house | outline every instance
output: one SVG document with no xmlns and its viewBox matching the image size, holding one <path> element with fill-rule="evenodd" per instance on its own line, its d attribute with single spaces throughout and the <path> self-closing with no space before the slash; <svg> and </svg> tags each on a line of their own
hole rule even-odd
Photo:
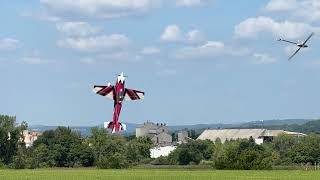
<svg viewBox="0 0 320 180">
<path fill-rule="evenodd" d="M 142 127 L 140 127 L 136 128 L 136 137 L 148 137 L 152 140 L 154 144 L 162 146 L 172 145 L 172 137 L 170 133 L 169 134 L 169 129 L 166 125 L 165 123 L 153 123 L 149 121 L 148 121 L 144 123 Z"/>
<path fill-rule="evenodd" d="M 205 140 L 210 140 L 214 142 L 219 139 L 223 144 L 226 140 L 229 140 L 234 139 L 232 140 L 241 139 L 248 139 L 251 137 L 254 139 L 257 144 L 262 144 L 263 142 L 272 141 L 274 137 L 284 133 L 289 135 L 298 137 L 302 136 L 306 136 L 305 134 L 296 132 L 292 132 L 281 130 L 277 130 L 257 129 L 207 129 L 196 139 Z"/>
<path fill-rule="evenodd" d="M 34 141 L 37 140 L 40 135 L 42 135 L 42 133 L 38 132 L 31 131 L 33 132 L 31 132 L 27 130 L 24 130 L 23 132 L 24 142 L 27 148 L 32 146 Z"/>
<path fill-rule="evenodd" d="M 178 143 L 187 143 L 187 142 L 190 138 L 188 136 L 188 131 L 184 130 L 183 130 L 179 132 L 178 133 Z"/>
</svg>

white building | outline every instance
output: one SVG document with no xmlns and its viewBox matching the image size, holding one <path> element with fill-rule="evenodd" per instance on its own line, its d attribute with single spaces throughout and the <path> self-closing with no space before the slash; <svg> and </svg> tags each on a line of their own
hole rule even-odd
<svg viewBox="0 0 320 180">
<path fill-rule="evenodd" d="M 170 153 L 176 149 L 176 146 L 165 146 L 161 147 L 157 147 L 150 149 L 150 152 L 151 158 L 157 158 L 161 156 L 165 157 L 169 155 Z"/>
<path fill-rule="evenodd" d="M 298 136 L 296 137 L 302 136 L 306 136 L 305 134 L 296 132 L 292 132 L 281 130 L 277 130 L 257 129 L 208 129 L 203 132 L 197 139 L 204 140 L 210 140 L 214 142 L 218 139 L 223 143 L 227 140 L 229 140 L 234 139 L 232 140 L 241 139 L 248 139 L 251 137 L 254 139 L 257 144 L 261 144 L 266 141 L 270 141 L 275 137 L 283 133 L 292 136 Z"/>
<path fill-rule="evenodd" d="M 23 132 L 24 142 L 27 148 L 32 146 L 34 141 L 37 140 L 38 136 L 39 136 L 43 133 L 35 132 L 29 132 L 28 130 L 24 130 Z"/>
</svg>

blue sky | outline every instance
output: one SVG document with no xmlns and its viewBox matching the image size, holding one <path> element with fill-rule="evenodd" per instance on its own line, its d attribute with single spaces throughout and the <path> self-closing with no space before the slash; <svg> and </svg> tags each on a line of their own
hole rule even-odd
<svg viewBox="0 0 320 180">
<path fill-rule="evenodd" d="M 18 122 L 24 120 L 31 124 L 58 125 L 96 125 L 112 119 L 113 102 L 94 94 L 91 87 L 95 84 L 115 83 L 115 74 L 122 72 L 128 75 L 126 86 L 130 88 L 145 91 L 146 95 L 143 101 L 125 102 L 120 118 L 124 122 L 141 123 L 147 120 L 166 123 L 170 125 L 208 123 L 230 123 L 266 119 L 301 118 L 316 118 L 320 116 L 318 108 L 320 85 L 320 59 L 317 52 L 320 29 L 320 3 L 316 0 L 241 0 L 237 1 L 209 0 L 106 0 L 102 1 L 86 0 L 75 2 L 71 0 L 31 0 L 27 1 L 1 1 L 0 21 L 2 25 L 0 31 L 0 81 L 3 85 L 0 89 L 0 114 L 17 115 Z M 280 37 L 295 41 L 304 39 L 313 31 L 316 35 L 309 41 L 310 48 L 302 50 L 290 63 L 286 60 L 294 50 L 294 46 L 276 41 Z"/>
</svg>

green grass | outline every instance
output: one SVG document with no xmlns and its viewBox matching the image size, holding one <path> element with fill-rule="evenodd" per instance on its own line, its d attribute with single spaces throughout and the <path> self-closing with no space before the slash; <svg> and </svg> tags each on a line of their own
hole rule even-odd
<svg viewBox="0 0 320 180">
<path fill-rule="evenodd" d="M 0 180 L 122 180 L 126 179 L 131 180 L 214 180 L 218 179 L 227 180 L 231 179 L 234 180 L 259 179 L 267 180 L 271 179 L 291 180 L 320 179 L 320 171 L 298 171 L 294 170 L 290 171 L 281 170 L 271 171 L 246 171 L 216 170 L 176 170 L 154 169 L 140 169 L 118 170 L 109 170 L 87 169 L 39 169 L 35 170 L 0 170 Z"/>
</svg>

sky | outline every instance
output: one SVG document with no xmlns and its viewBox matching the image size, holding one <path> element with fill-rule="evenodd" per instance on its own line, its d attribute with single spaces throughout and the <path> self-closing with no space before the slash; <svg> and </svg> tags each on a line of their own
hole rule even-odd
<svg viewBox="0 0 320 180">
<path fill-rule="evenodd" d="M 1 1 L 0 12 L 0 81 L 2 85 L 0 89 L 0 114 L 16 115 L 18 122 L 25 121 L 32 125 L 94 126 L 112 120 L 113 102 L 92 92 L 93 84 L 103 85 L 109 82 L 115 84 L 116 74 L 123 72 L 127 75 L 126 87 L 146 92 L 145 99 L 138 101 L 128 101 L 123 104 L 120 120 L 131 123 L 142 123 L 148 120 L 174 125 L 209 123 L 231 123 L 273 119 L 300 118 L 320 118 L 318 104 L 320 100 L 320 59 L 318 54 L 320 29 L 320 2 L 316 0 L 148 0 L 47 0 L 9 1 Z M 308 43 L 309 47 L 298 53 L 290 62 L 287 58 L 297 49 L 294 45 L 277 41 L 278 37 L 294 41 L 303 41 L 312 32 L 316 33 Z"/>
</svg>

